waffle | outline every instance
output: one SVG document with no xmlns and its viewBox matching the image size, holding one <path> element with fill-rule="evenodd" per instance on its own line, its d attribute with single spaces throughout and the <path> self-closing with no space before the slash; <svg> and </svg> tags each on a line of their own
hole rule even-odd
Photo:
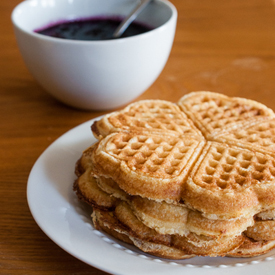
<svg viewBox="0 0 275 275">
<path fill-rule="evenodd" d="M 204 145 L 204 141 L 189 137 L 180 137 L 171 136 L 151 135 L 133 133 L 118 132 L 109 135 L 100 141 L 93 152 L 92 159 L 96 176 L 103 176 L 112 178 L 119 186 L 124 191 L 132 195 L 138 195 L 156 200 L 165 200 L 169 202 L 175 202 L 180 200 L 182 188 L 181 182 L 185 181 L 189 172 L 200 153 Z"/>
<path fill-rule="evenodd" d="M 221 237 L 225 237 L 239 235 L 248 227 L 254 225 L 254 221 L 252 217 L 226 220 L 213 220 L 205 218 L 200 212 L 191 210 L 186 207 L 169 204 L 162 202 L 157 202 L 136 196 L 131 200 L 130 204 L 135 215 L 146 225 L 151 228 L 153 228 L 158 232 L 164 234 L 175 234 L 183 236 L 187 236 L 188 234 L 193 233 L 209 237 L 213 239 L 217 239 Z"/>
<path fill-rule="evenodd" d="M 256 217 L 257 219 L 266 220 L 275 220 L 275 209 L 269 209 L 271 210 L 264 211 L 257 214 Z"/>
<path fill-rule="evenodd" d="M 192 234 L 202 235 L 210 237 L 214 239 L 226 236 L 231 236 L 240 235 L 248 226 L 252 226 L 254 222 L 253 218 L 246 218 L 226 220 L 210 220 L 205 218 L 197 211 L 192 210 L 183 205 L 168 204 L 165 202 L 158 202 L 137 196 L 125 196 L 125 194 L 111 179 L 105 178 L 101 178 L 97 179 L 91 176 L 89 180 L 83 180 L 90 171 L 90 170 L 84 172 L 75 183 L 75 189 L 79 197 L 91 205 L 107 211 L 113 210 L 121 200 L 127 202 L 135 216 L 146 226 L 155 230 L 160 234 L 176 234 L 182 236 L 186 236 L 191 233 Z"/>
<path fill-rule="evenodd" d="M 241 244 L 244 239 L 239 232 L 239 234 L 232 232 L 235 227 L 240 231 L 239 222 L 246 228 L 249 224 L 244 225 L 244 222 L 231 220 L 227 221 L 221 220 L 208 220 L 204 218 L 198 213 L 181 206 L 170 205 L 147 200 L 140 197 L 127 197 L 127 204 L 119 199 L 111 196 L 113 204 L 109 206 L 110 195 L 98 187 L 99 180 L 95 178 L 91 177 L 89 181 L 83 181 L 81 175 L 75 183 L 75 190 L 77 191 L 79 198 L 83 199 L 90 204 L 90 194 L 93 193 L 93 201 L 92 205 L 95 210 L 93 214 L 95 224 L 97 229 L 103 230 L 112 236 L 125 242 L 133 244 L 144 251 L 153 255 L 173 259 L 183 259 L 193 257 L 193 253 L 203 256 L 224 256 L 225 251 L 229 249 L 233 249 Z M 139 213 L 148 214 L 149 210 L 151 216 L 155 216 L 162 224 L 166 224 L 166 217 L 170 223 L 173 218 L 179 218 L 180 215 L 172 209 L 179 208 L 186 210 L 181 215 L 190 217 L 187 219 L 190 227 L 197 227 L 201 230 L 204 229 L 204 232 L 198 232 L 195 230 L 198 234 L 187 231 L 184 237 L 177 234 L 168 234 L 172 232 L 160 232 L 149 226 L 137 217 L 134 210 L 140 207 Z M 206 228 L 213 228 L 207 232 L 224 231 L 227 227 L 229 232 L 223 232 L 223 237 L 213 238 L 213 234 L 207 237 Z M 86 156 L 77 164 L 77 171 L 84 171 L 82 175 L 89 174 L 81 167 L 79 163 L 85 163 Z M 252 255 L 252 247 L 255 251 L 255 244 L 251 247 L 251 251 L 246 248 L 246 254 L 238 255 L 242 257 Z M 118 188 L 113 182 L 110 189 L 112 192 Z M 158 214 L 163 212 L 167 207 L 169 209 L 164 217 Z M 265 247 L 270 248 L 272 242 L 260 248 L 263 252 Z M 111 180 L 106 180 L 105 185 L 109 184 Z M 221 222 L 224 223 L 224 227 L 219 226 Z M 170 228 L 175 227 L 173 221 Z M 226 237 L 227 233 L 229 233 L 229 237 Z M 126 198 L 122 196 L 119 198 Z"/>
<path fill-rule="evenodd" d="M 95 228 L 99 230 L 104 231 L 117 239 L 127 243 L 135 245 L 136 247 L 149 254 L 160 257 L 164 258 L 173 259 L 186 259 L 194 257 L 193 255 L 189 255 L 184 251 L 171 246 L 146 240 L 139 238 L 134 234 L 126 228 L 114 217 L 113 212 L 106 212 L 95 208 L 92 215 L 93 221 Z"/>
<path fill-rule="evenodd" d="M 99 139 L 108 135 L 111 133 L 124 131 L 127 132 L 136 131 L 145 133 L 154 134 L 177 136 L 185 135 L 198 136 L 202 137 L 200 132 L 180 109 L 176 104 L 170 102 L 159 100 L 145 100 L 131 104 L 122 111 L 112 113 L 103 117 L 103 118 L 92 125 L 92 129 L 95 137 Z"/>
<path fill-rule="evenodd" d="M 75 183 L 74 185 L 74 189 L 78 195 L 79 199 L 83 200 L 90 205 L 93 206 L 99 207 L 103 209 L 110 209 L 114 207 L 116 203 L 116 199 L 114 197 L 110 196 L 106 193 L 102 192 L 102 190 L 98 186 L 96 178 L 90 177 L 90 170 L 88 169 L 81 175 Z"/>
<path fill-rule="evenodd" d="M 252 100 L 241 98 L 231 98 L 221 94 L 210 92 L 194 92 L 186 95 L 181 98 L 178 103 L 181 108 L 190 118 L 207 139 L 211 139 L 217 135 L 223 132 L 231 131 L 237 128 L 241 129 L 245 125 L 252 125 L 260 121 L 263 121 L 267 118 L 274 118 L 274 114 L 272 110 L 268 108 L 264 105 Z"/>
<path fill-rule="evenodd" d="M 119 239 L 135 245 L 143 251 L 157 256 L 175 259 L 182 259 L 195 256 L 208 256 L 251 257 L 265 253 L 275 246 L 274 216 L 275 202 L 275 172 L 274 135 L 275 119 L 273 111 L 258 102 L 240 98 L 230 98 L 216 93 L 206 92 L 193 92 L 181 98 L 177 104 L 159 100 L 147 100 L 134 103 L 122 110 L 107 115 L 92 125 L 92 131 L 98 142 L 84 151 L 76 167 L 77 179 L 73 187 L 79 198 L 94 207 L 93 220 L 96 227 Z"/>
<path fill-rule="evenodd" d="M 264 221 L 256 221 L 256 223 L 252 226 L 247 228 L 246 232 L 245 230 L 245 235 L 250 238 L 257 241 L 270 241 L 275 240 L 275 221 L 273 220 L 268 220 Z"/>
<path fill-rule="evenodd" d="M 274 207 L 275 191 L 275 172 L 274 167 L 275 163 L 273 157 L 256 152 L 215 142 L 209 142 L 205 148 L 203 153 L 200 157 L 195 166 L 185 185 L 184 194 L 182 197 L 185 203 L 202 212 L 208 217 L 224 219 L 240 217 L 241 216 L 250 216 L 260 212 L 262 208 Z"/>
<path fill-rule="evenodd" d="M 234 145 L 252 150 L 256 149 L 256 150 L 265 154 L 269 154 L 274 155 L 275 151 L 275 119 L 271 118 L 264 121 L 259 122 L 256 124 L 245 127 L 233 131 L 229 133 L 222 134 L 214 139 L 218 141 L 218 142 L 225 143 L 232 145 Z"/>
<path fill-rule="evenodd" d="M 131 236 L 128 230 L 115 218 L 114 217 L 112 212 L 106 212 L 95 208 L 92 215 L 93 219 L 96 229 L 104 231 L 110 235 L 126 243 L 132 244 L 140 249 L 145 252 L 152 255 L 164 258 L 173 259 L 186 259 L 194 257 L 196 255 L 188 255 L 188 252 L 182 248 L 182 244 L 180 244 L 180 241 L 176 242 L 172 246 L 146 241 L 140 238 Z M 232 250 L 225 256 L 232 257 L 251 257 L 260 255 L 266 253 L 275 247 L 275 241 L 263 241 L 257 242 L 253 241 L 248 238 L 244 238 L 244 241 L 239 247 Z M 181 249 L 176 248 L 179 246 Z"/>
<path fill-rule="evenodd" d="M 117 205 L 114 212 L 110 211 L 106 212 L 97 209 L 95 213 L 101 211 L 103 217 L 100 219 L 107 221 L 106 216 L 109 215 L 112 217 L 108 224 L 105 222 L 108 228 L 118 233 L 122 233 L 131 239 L 136 246 L 137 239 L 139 244 L 137 247 L 142 249 L 143 243 L 150 244 L 154 244 L 160 246 L 165 251 L 167 247 L 181 251 L 182 255 L 181 257 L 176 256 L 176 255 L 168 257 L 176 259 L 193 257 L 194 253 L 201 256 L 224 256 L 228 249 L 233 250 L 241 244 L 243 243 L 244 237 L 240 235 L 229 238 L 224 237 L 218 240 L 200 236 L 195 234 L 191 234 L 186 237 L 177 235 L 170 235 L 160 234 L 154 230 L 146 226 L 140 221 L 136 217 L 127 203 L 122 202 Z M 113 236 L 112 231 L 107 232 Z M 151 251 L 150 254 L 156 254 Z M 148 250 L 144 252 L 149 252 Z"/>
<path fill-rule="evenodd" d="M 136 195 L 159 201 L 165 201 L 169 203 L 178 203 L 182 201 L 190 207 L 202 212 L 208 217 L 223 219 L 236 218 L 240 216 L 254 215 L 263 208 L 275 207 L 275 162 L 273 157 L 257 152 L 216 142 L 206 142 L 190 138 L 171 137 L 167 139 L 162 136 L 120 132 L 111 134 L 99 142 L 92 156 L 97 176 L 111 177 L 119 186 L 123 190 L 129 194 Z"/>
<path fill-rule="evenodd" d="M 245 239 L 242 245 L 235 249 L 229 252 L 228 252 L 226 256 L 231 257 L 245 257 L 243 258 L 249 257 L 253 257 L 261 255 L 266 253 L 275 248 L 275 242 L 274 240 L 270 241 L 254 241 L 249 238 L 245 238 Z"/>
</svg>

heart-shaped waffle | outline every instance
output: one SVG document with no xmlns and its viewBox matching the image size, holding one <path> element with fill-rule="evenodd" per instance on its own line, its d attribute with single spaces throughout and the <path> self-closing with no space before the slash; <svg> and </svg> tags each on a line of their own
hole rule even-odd
<svg viewBox="0 0 275 275">
<path fill-rule="evenodd" d="M 178 250 L 183 252 L 182 257 L 194 255 L 214 256 L 223 255 L 247 257 L 261 254 L 274 247 L 274 236 L 273 223 L 275 204 L 275 118 L 273 111 L 258 102 L 241 98 L 232 98 L 212 92 L 193 92 L 181 98 L 178 104 L 160 100 L 146 100 L 133 103 L 121 111 L 108 114 L 92 125 L 92 131 L 99 141 L 84 153 L 79 163 L 79 178 L 75 184 L 75 189 L 80 197 L 100 210 L 94 217 L 94 221 L 101 224 L 101 228 L 113 235 L 123 234 L 134 244 L 145 251 L 174 258 Z M 145 235 L 152 230 L 158 234 L 168 234 L 173 241 L 169 244 L 164 243 L 159 248 L 156 240 L 147 240 L 143 235 L 136 235 L 143 227 Z M 107 225 L 102 211 L 107 211 L 113 220 Z M 128 224 L 130 220 L 124 219 L 122 213 L 130 213 L 133 224 Z M 131 233 L 131 226 L 136 227 L 137 232 Z M 167 252 L 167 247 L 173 247 L 173 251 Z M 126 208 L 119 206 L 122 200 Z M 120 222 L 122 227 L 115 229 Z M 177 221 L 178 216 L 183 222 Z M 120 213 L 118 209 L 126 210 Z"/>
<path fill-rule="evenodd" d="M 182 182 L 185 182 L 191 168 L 198 157 L 204 145 L 204 140 L 199 140 L 189 137 L 182 137 L 155 135 L 133 133 L 118 132 L 109 135 L 100 141 L 93 153 L 92 159 L 96 174 L 111 178 L 126 192 L 132 195 L 139 195 L 156 200 L 165 200 L 169 202 L 175 202 L 180 200 L 182 189 Z"/>
<path fill-rule="evenodd" d="M 274 117 L 273 111 L 262 104 L 252 100 L 241 98 L 231 98 L 221 94 L 210 92 L 193 92 L 184 96 L 179 100 L 178 104 L 181 108 L 196 125 L 207 139 L 212 140 L 216 135 L 236 129 L 240 129 L 247 125 L 252 125 L 269 117 Z"/>
<path fill-rule="evenodd" d="M 256 126 L 260 123 L 270 123 L 274 118 L 274 112 L 260 103 L 250 100 L 238 98 L 230 98 L 216 93 L 206 92 L 197 92 L 184 96 L 179 102 L 180 110 L 175 104 L 159 100 L 143 101 L 132 104 L 120 112 L 111 113 L 95 124 L 93 129 L 97 136 L 104 137 L 99 143 L 93 155 L 93 163 L 99 174 L 113 179 L 123 190 L 132 195 L 138 195 L 159 201 L 163 200 L 175 203 L 183 202 L 192 208 L 199 210 L 209 217 L 226 219 L 255 214 L 263 209 L 275 207 L 275 165 L 273 156 L 266 156 L 261 153 L 266 147 L 260 141 L 262 132 Z M 249 139 L 243 141 L 244 146 L 238 146 L 237 142 L 229 142 L 225 144 L 226 139 L 218 140 L 222 136 L 239 131 L 245 127 L 259 133 L 258 138 L 258 152 Z M 234 155 L 238 155 L 237 163 L 234 159 Z M 273 133 L 270 128 L 269 137 Z M 168 127 L 169 119 L 172 126 Z"/>
<path fill-rule="evenodd" d="M 275 121 L 274 117 L 269 119 L 266 119 L 255 124 L 251 125 L 241 128 L 239 128 L 230 132 L 222 134 L 216 137 L 215 136 L 215 140 L 222 143 L 226 143 L 232 145 L 234 145 L 252 150 L 256 150 L 265 154 L 267 153 L 273 155 L 275 152 Z"/>
<path fill-rule="evenodd" d="M 93 133 L 97 138 L 104 137 L 114 132 L 124 131 L 127 132 L 140 132 L 149 134 L 153 134 L 177 136 L 184 135 L 198 136 L 202 137 L 200 131 L 194 126 L 192 121 L 188 119 L 185 113 L 183 113 L 177 105 L 171 102 L 160 100 L 145 100 L 128 105 L 123 111 L 115 112 L 105 116 L 100 120 L 94 123 L 92 127 Z"/>
</svg>

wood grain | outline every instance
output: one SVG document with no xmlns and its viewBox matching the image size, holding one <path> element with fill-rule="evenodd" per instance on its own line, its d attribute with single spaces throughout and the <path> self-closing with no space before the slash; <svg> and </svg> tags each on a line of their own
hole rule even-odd
<svg viewBox="0 0 275 275">
<path fill-rule="evenodd" d="M 0 273 L 5 275 L 22 274 L 34 274 L 47 275 L 72 274 L 76 275 L 93 274 L 101 275 L 106 273 L 83 263 L 62 250 L 46 236 L 36 224 L 29 211 L 26 196 L 26 186 L 29 173 L 35 161 L 48 146 L 62 134 L 81 123 L 103 114 L 107 112 L 83 111 L 71 108 L 58 102 L 45 92 L 35 81 L 26 69 L 17 47 L 10 18 L 12 10 L 20 1 L 16 0 L 1 0 L 0 5 L 1 46 L 0 55 L 0 152 L 1 156 L 0 175 Z M 142 95 L 137 99 L 162 99 L 175 101 L 188 92 L 199 90 L 210 90 L 233 96 L 245 97 L 257 100 L 275 110 L 275 1 L 249 0 L 236 1 L 230 0 L 225 1 L 213 0 L 172 0 L 178 11 L 178 22 L 175 40 L 170 57 L 166 66 L 157 81 Z"/>
</svg>

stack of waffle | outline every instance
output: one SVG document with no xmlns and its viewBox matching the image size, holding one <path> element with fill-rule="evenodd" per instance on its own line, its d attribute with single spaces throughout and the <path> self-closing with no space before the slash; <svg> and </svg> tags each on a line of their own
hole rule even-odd
<svg viewBox="0 0 275 275">
<path fill-rule="evenodd" d="M 182 97 L 177 104 L 159 100 L 147 100 L 133 103 L 121 111 L 110 113 L 92 125 L 92 132 L 99 141 L 84 151 L 76 166 L 77 179 L 74 184 L 74 188 L 79 198 L 93 206 L 92 220 L 96 228 L 104 231 L 118 239 L 134 245 L 143 251 L 153 255 L 173 259 L 182 259 L 198 256 L 211 256 L 250 257 L 264 254 L 275 247 L 275 116 L 272 110 L 255 101 L 239 98 L 232 98 L 212 92 L 194 92 Z"/>
</svg>

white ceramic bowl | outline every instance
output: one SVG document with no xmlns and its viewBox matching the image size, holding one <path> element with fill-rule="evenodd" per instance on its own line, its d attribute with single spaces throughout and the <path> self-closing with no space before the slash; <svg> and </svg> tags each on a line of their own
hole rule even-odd
<svg viewBox="0 0 275 275">
<path fill-rule="evenodd" d="M 13 9 L 12 20 L 18 45 L 26 65 L 31 73 L 44 89 L 57 99 L 64 103 L 78 108 L 94 110 L 112 109 L 123 105 L 133 100 L 146 90 L 157 78 L 166 64 L 173 42 L 176 27 L 177 13 L 176 8 L 169 2 L 165 0 L 155 0 L 138 16 L 137 21 L 154 27 L 154 29 L 146 33 L 130 37 L 113 40 L 97 41 L 79 41 L 55 38 L 35 33 L 33 30 L 46 26 L 50 23 L 61 21 L 98 16 L 125 16 L 138 4 L 140 0 L 26 0 Z"/>
</svg>

